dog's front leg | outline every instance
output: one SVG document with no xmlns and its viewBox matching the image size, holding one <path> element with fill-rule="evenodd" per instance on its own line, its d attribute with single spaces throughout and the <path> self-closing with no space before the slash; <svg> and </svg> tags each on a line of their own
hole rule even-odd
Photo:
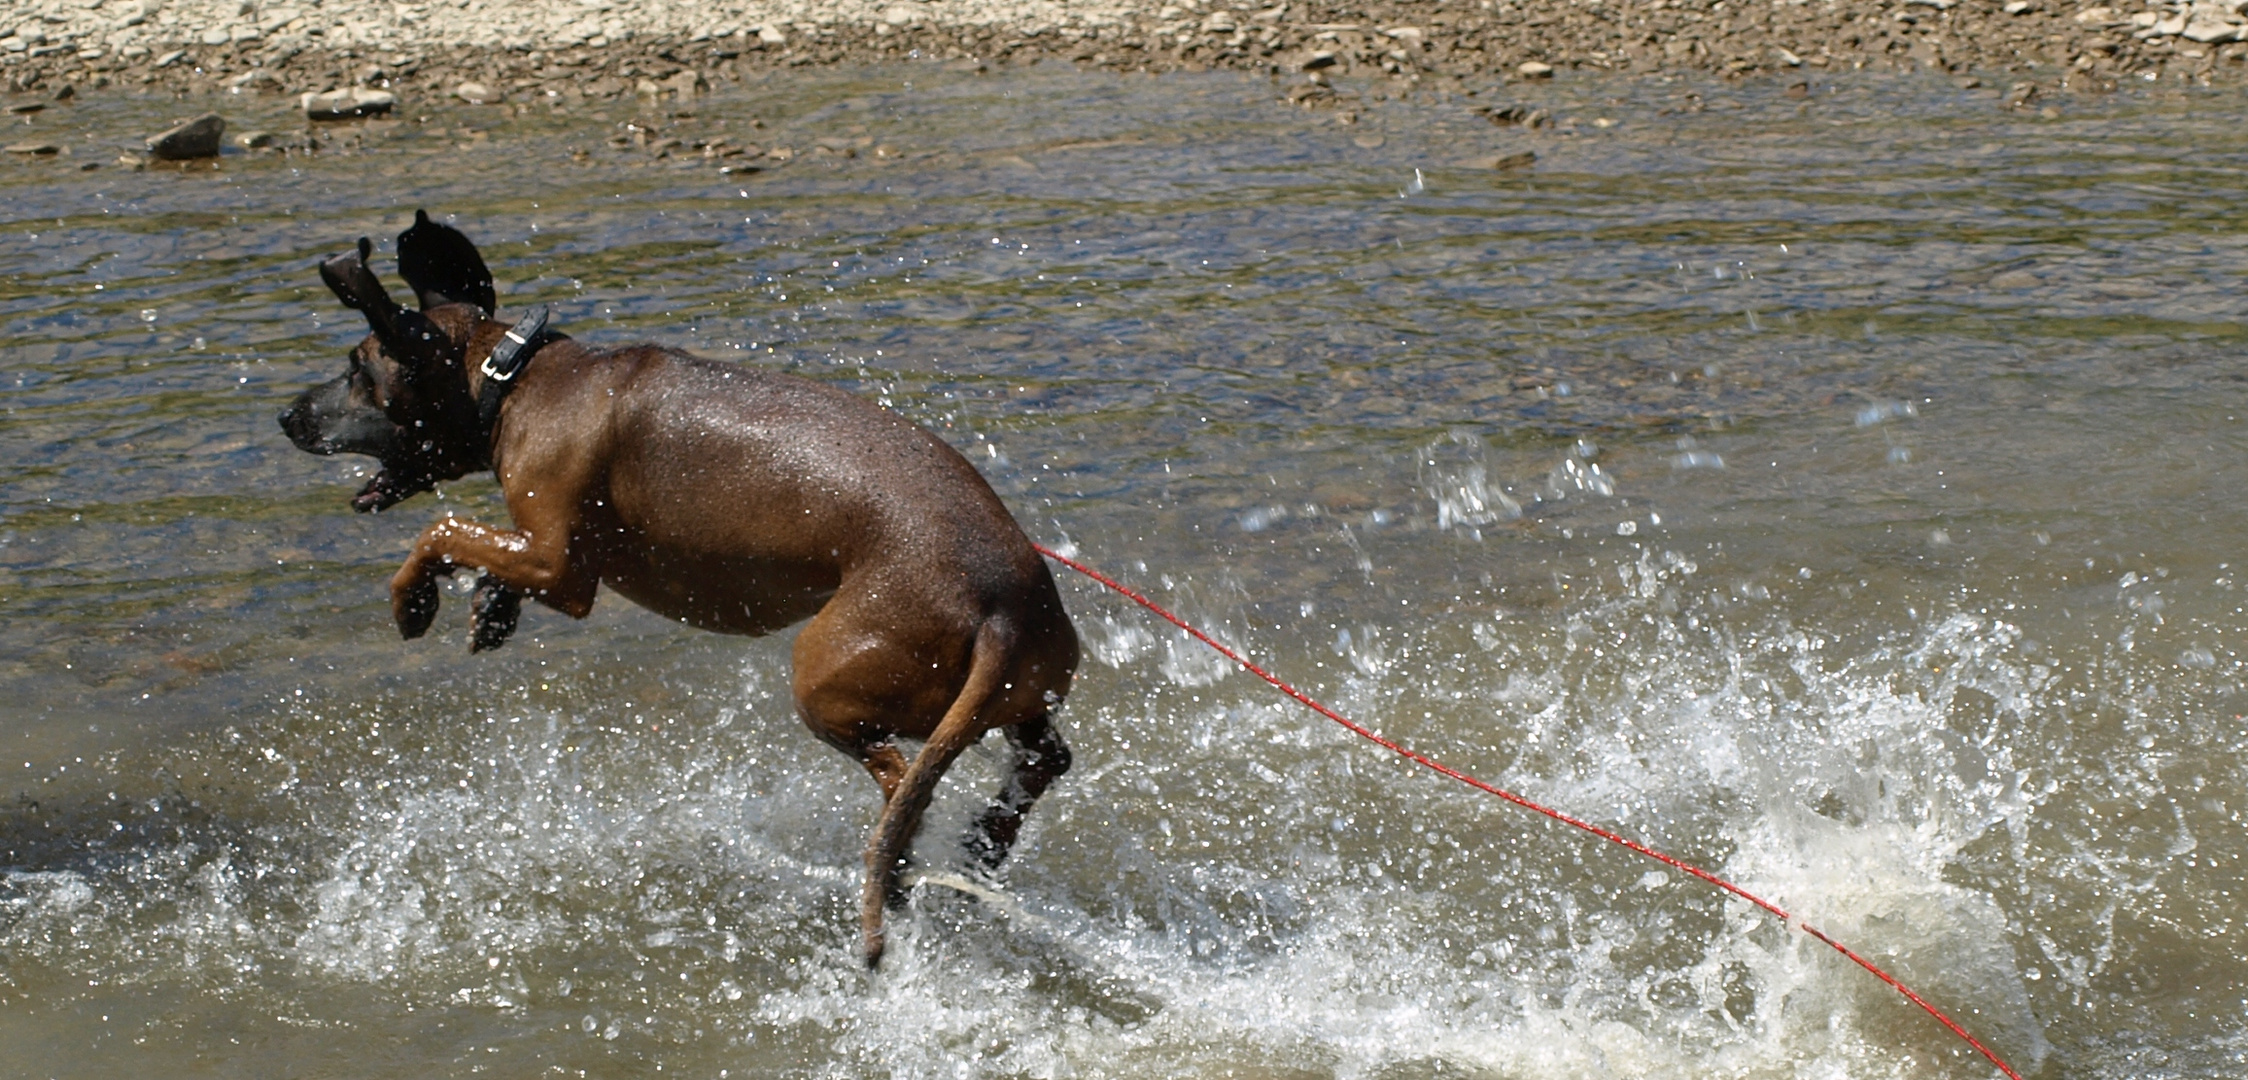
<svg viewBox="0 0 2248 1080">
<path fill-rule="evenodd" d="M 569 541 L 571 531 L 566 524 L 503 531 L 483 524 L 448 516 L 425 529 L 391 582 L 394 621 L 405 639 L 414 639 L 426 632 L 440 605 L 436 578 L 464 566 L 481 570 L 502 584 L 578 618 L 590 612 L 598 579 L 572 562 Z"/>
</svg>

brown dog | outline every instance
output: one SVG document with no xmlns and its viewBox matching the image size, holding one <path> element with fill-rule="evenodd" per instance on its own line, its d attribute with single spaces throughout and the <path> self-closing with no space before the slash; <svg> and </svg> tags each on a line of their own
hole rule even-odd
<svg viewBox="0 0 2248 1080">
<path fill-rule="evenodd" d="M 1003 861 L 1032 802 L 1070 766 L 1070 753 L 1050 722 L 1078 663 L 1078 643 L 1047 566 L 983 478 L 949 444 L 889 411 L 816 382 L 703 359 L 652 345 L 595 351 L 563 336 L 534 336 L 507 367 L 509 325 L 493 321 L 492 277 L 467 237 L 420 214 L 398 242 L 400 272 L 419 298 L 419 312 L 395 304 L 366 264 L 370 243 L 323 263 L 320 274 L 343 303 L 364 313 L 374 331 L 353 350 L 345 374 L 302 395 L 279 419 L 293 443 L 308 452 L 372 454 L 384 467 L 352 503 L 358 511 L 381 509 L 439 482 L 489 467 L 498 475 L 514 529 L 446 517 L 425 529 L 390 584 L 395 622 L 408 640 L 423 635 L 439 608 L 436 576 L 469 566 L 485 573 L 475 595 L 475 649 L 497 646 L 512 628 L 518 591 L 577 618 L 587 614 L 603 584 L 655 612 L 710 631 L 759 635 L 811 618 L 794 645 L 794 694 L 801 719 L 823 740 L 857 758 L 880 785 L 886 802 L 868 846 L 862 920 L 864 957 L 871 966 L 883 951 L 883 907 L 898 900 L 897 873 L 938 780 L 961 751 L 997 728 L 1012 746 L 1006 782 L 966 840 L 971 854 L 989 869 Z M 910 765 L 895 744 L 899 738 L 925 740 Z"/>
</svg>

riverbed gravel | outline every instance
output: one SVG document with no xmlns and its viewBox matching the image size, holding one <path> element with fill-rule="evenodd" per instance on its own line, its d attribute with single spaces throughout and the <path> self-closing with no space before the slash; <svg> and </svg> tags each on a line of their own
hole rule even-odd
<svg viewBox="0 0 2248 1080">
<path fill-rule="evenodd" d="M 441 0 L 429 3 L 308 0 L 19 0 L 0 11 L 0 92 L 51 96 L 60 89 L 147 88 L 189 93 L 318 94 L 364 84 L 411 94 L 454 93 L 466 82 L 489 98 L 680 97 L 763 68 L 930 59 L 988 67 L 1057 62 L 1134 72 L 1242 68 L 1313 86 L 1334 77 L 1427 80 L 1505 80 L 1593 71 L 1697 71 L 1730 77 L 1806 79 L 1854 69 L 1918 70 L 2003 91 L 2009 105 L 2058 91 L 2104 91 L 2137 81 L 2239 82 L 2248 70 L 2248 0 L 2115 0 L 1422 0 L 1407 2 L 1320 0 L 765 0 L 691 4 L 669 0 Z"/>
</svg>

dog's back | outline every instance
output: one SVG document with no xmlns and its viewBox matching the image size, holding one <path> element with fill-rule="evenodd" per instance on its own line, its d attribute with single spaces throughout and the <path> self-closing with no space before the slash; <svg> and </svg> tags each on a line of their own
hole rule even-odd
<svg viewBox="0 0 2248 1080">
<path fill-rule="evenodd" d="M 954 612 L 963 632 L 997 614 L 1042 631 L 1060 607 L 1049 571 L 984 478 L 953 447 L 889 410 L 818 382 L 650 346 L 595 352 L 568 342 L 545 350 L 508 403 L 525 415 L 590 414 L 604 418 L 596 431 L 564 431 L 528 424 L 505 424 L 493 459 L 511 500 L 539 498 L 534 488 L 515 492 L 509 473 L 551 474 L 553 455 L 592 456 L 604 463 L 601 481 L 586 486 L 585 538 L 603 581 L 644 606 L 709 630 L 763 634 L 808 617 L 847 584 L 887 597 L 903 610 Z M 753 584 L 760 595 L 745 605 L 735 586 Z"/>
</svg>

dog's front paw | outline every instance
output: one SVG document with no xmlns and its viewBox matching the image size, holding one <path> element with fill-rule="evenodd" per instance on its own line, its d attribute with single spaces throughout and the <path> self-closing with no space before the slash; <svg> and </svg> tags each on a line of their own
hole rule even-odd
<svg viewBox="0 0 2248 1080">
<path fill-rule="evenodd" d="M 402 636 L 406 640 L 418 639 L 427 631 L 439 610 L 440 602 L 440 588 L 434 576 L 424 575 L 407 582 L 394 582 L 392 589 L 393 618 Z"/>
<path fill-rule="evenodd" d="M 520 594 L 492 575 L 486 574 L 480 577 L 471 598 L 473 622 L 471 652 L 475 653 L 498 648 L 507 641 L 517 627 L 520 614 Z"/>
</svg>

